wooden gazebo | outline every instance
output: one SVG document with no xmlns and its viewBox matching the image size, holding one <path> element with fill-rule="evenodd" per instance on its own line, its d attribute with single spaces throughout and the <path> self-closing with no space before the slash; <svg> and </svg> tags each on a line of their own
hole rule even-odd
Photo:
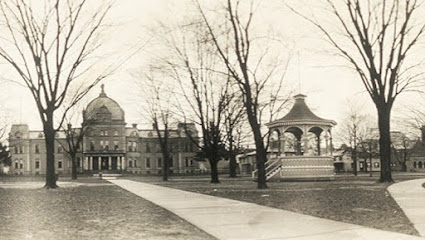
<svg viewBox="0 0 425 240">
<path fill-rule="evenodd" d="M 269 158 L 266 164 L 266 171 L 267 179 L 299 179 L 330 180 L 334 179 L 334 174 L 332 136 L 331 128 L 336 125 L 336 121 L 321 118 L 314 114 L 305 103 L 306 96 L 302 94 L 294 96 L 295 102 L 291 110 L 282 118 L 266 124 L 269 129 L 270 133 L 277 137 L 270 152 L 277 152 L 277 154 Z M 287 133 L 294 136 L 288 140 L 286 137 Z M 256 172 L 254 172 L 252 177 L 256 177 Z M 324 147 L 321 145 L 324 139 Z"/>
</svg>

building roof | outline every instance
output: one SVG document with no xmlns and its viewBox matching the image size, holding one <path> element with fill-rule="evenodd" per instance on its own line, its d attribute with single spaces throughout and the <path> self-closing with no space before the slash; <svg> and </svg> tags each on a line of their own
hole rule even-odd
<svg viewBox="0 0 425 240">
<path fill-rule="evenodd" d="M 97 114 L 102 113 L 106 113 L 111 115 L 111 119 L 114 120 L 120 120 L 124 121 L 124 112 L 123 110 L 116 101 L 108 97 L 104 91 L 104 85 L 102 84 L 101 88 L 101 92 L 98 97 L 94 99 L 88 104 L 86 109 L 85 112 L 85 117 L 90 119 L 94 117 L 96 117 Z"/>
<path fill-rule="evenodd" d="M 333 126 L 336 125 L 336 121 L 321 118 L 314 114 L 307 105 L 305 101 L 306 95 L 300 94 L 294 95 L 295 102 L 291 110 L 283 117 L 265 125 L 270 126 L 280 125 L 303 124 L 313 124 Z"/>
</svg>

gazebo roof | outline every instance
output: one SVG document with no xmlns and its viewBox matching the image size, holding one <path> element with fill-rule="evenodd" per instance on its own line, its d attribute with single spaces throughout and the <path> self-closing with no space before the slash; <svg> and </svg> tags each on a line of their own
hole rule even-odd
<svg viewBox="0 0 425 240">
<path fill-rule="evenodd" d="M 321 126 L 332 126 L 336 125 L 336 121 L 321 118 L 314 114 L 309 108 L 306 104 L 304 98 L 305 100 L 306 95 L 300 94 L 294 95 L 295 102 L 291 110 L 282 118 L 266 124 L 268 127 L 283 126 L 297 125 L 310 124 Z"/>
</svg>

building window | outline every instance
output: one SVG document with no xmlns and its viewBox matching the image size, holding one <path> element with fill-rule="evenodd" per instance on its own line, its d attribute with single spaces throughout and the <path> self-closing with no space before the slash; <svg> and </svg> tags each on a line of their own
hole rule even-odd
<svg viewBox="0 0 425 240">
<path fill-rule="evenodd" d="M 133 164 L 131 160 L 129 160 L 129 167 L 133 167 Z"/>
<path fill-rule="evenodd" d="M 162 166 L 162 160 L 163 159 L 159 158 L 157 160 L 157 168 L 161 168 Z"/>
<path fill-rule="evenodd" d="M 19 153 L 20 154 L 24 153 L 23 148 L 23 146 L 18 145 L 20 146 L 15 146 L 15 153 Z"/>
<path fill-rule="evenodd" d="M 194 166 L 194 163 L 192 159 L 190 159 L 190 165 L 191 167 Z"/>
<path fill-rule="evenodd" d="M 186 157 L 185 160 L 185 166 L 188 167 L 190 166 L 189 163 L 190 165 L 189 158 Z"/>
<path fill-rule="evenodd" d="M 15 165 L 15 169 L 18 169 L 18 164 L 19 164 L 16 160 Z"/>
<path fill-rule="evenodd" d="M 19 165 L 19 168 L 22 169 L 23 169 L 23 165 L 22 160 Z"/>
<path fill-rule="evenodd" d="M 418 168 L 422 168 L 422 162 L 419 162 L 418 164 Z"/>
<path fill-rule="evenodd" d="M 108 150 L 109 148 L 109 141 L 100 141 L 102 151 L 103 150 Z"/>
<path fill-rule="evenodd" d="M 150 168 L 151 166 L 150 158 L 146 158 L 146 168 Z"/>
<path fill-rule="evenodd" d="M 119 141 L 114 141 L 114 150 L 119 150 Z"/>
<path fill-rule="evenodd" d="M 118 130 L 114 131 L 114 136 L 118 136 L 118 131 L 116 131 Z"/>
<path fill-rule="evenodd" d="M 146 143 L 146 152 L 149 153 L 151 152 L 150 143 Z"/>
<path fill-rule="evenodd" d="M 58 163 L 58 169 L 62 169 L 62 160 L 59 160 Z"/>
<path fill-rule="evenodd" d="M 76 163 L 77 167 L 81 167 L 81 160 L 78 156 L 76 159 Z"/>
<path fill-rule="evenodd" d="M 40 153 L 39 146 L 37 143 L 35 146 L 35 153 L 38 153 L 36 154 Z"/>
<path fill-rule="evenodd" d="M 417 163 L 415 161 L 413 164 L 413 168 L 417 168 Z"/>
<path fill-rule="evenodd" d="M 173 158 L 170 158 L 169 161 L 169 167 L 173 167 Z"/>
<path fill-rule="evenodd" d="M 137 150 L 137 143 L 135 140 L 133 143 L 132 141 L 133 148 L 132 146 L 133 150 L 134 151 L 136 152 Z"/>
<path fill-rule="evenodd" d="M 104 136 L 108 136 L 108 131 L 106 129 L 104 132 Z"/>
<path fill-rule="evenodd" d="M 57 153 L 62 153 L 63 151 L 63 150 L 62 146 L 58 146 L 57 151 Z"/>
<path fill-rule="evenodd" d="M 95 142 L 94 141 L 90 141 L 90 150 L 93 150 L 91 151 L 95 150 Z"/>
<path fill-rule="evenodd" d="M 374 168 L 379 168 L 379 163 L 377 162 L 374 163 Z"/>
<path fill-rule="evenodd" d="M 137 167 L 137 160 L 134 160 L 134 167 Z"/>
<path fill-rule="evenodd" d="M 37 159 L 37 161 L 35 161 L 35 168 L 38 169 L 40 168 L 40 163 Z"/>
</svg>

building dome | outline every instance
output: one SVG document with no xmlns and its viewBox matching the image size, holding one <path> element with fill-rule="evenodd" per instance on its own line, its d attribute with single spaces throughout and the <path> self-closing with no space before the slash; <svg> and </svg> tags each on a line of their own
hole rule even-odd
<svg viewBox="0 0 425 240">
<path fill-rule="evenodd" d="M 104 120 L 120 121 L 124 121 L 124 112 L 116 101 L 108 97 L 104 91 L 104 86 L 102 83 L 101 88 L 101 92 L 98 97 L 92 100 L 87 106 L 83 113 L 85 120 L 89 119 Z"/>
</svg>

